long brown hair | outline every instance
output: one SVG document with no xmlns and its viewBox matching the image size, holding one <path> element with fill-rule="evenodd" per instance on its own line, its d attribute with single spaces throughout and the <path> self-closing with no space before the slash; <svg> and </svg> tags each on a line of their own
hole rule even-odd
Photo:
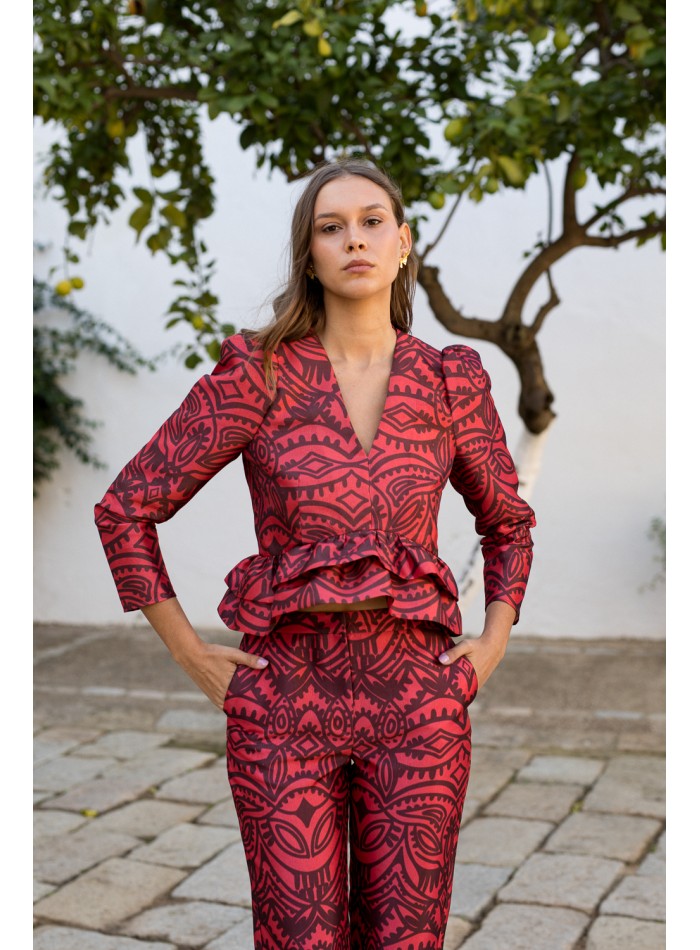
<svg viewBox="0 0 700 950">
<path fill-rule="evenodd" d="M 356 159 L 341 159 L 318 166 L 309 173 L 308 181 L 295 207 L 289 246 L 289 268 L 287 281 L 272 303 L 274 317 L 272 321 L 258 330 L 246 331 L 263 350 L 265 375 L 271 391 L 275 388 L 272 356 L 279 343 L 285 340 L 295 340 L 322 326 L 325 315 L 323 305 L 323 289 L 318 280 L 311 279 L 306 272 L 310 262 L 310 249 L 313 232 L 313 214 L 318 193 L 325 184 L 335 179 L 354 176 L 364 177 L 380 186 L 389 197 L 397 225 L 405 223 L 405 211 L 399 187 L 386 173 L 370 163 Z M 412 248 L 405 267 L 400 269 L 391 289 L 390 315 L 392 326 L 409 332 L 412 324 L 413 305 L 418 267 L 417 258 Z"/>
</svg>

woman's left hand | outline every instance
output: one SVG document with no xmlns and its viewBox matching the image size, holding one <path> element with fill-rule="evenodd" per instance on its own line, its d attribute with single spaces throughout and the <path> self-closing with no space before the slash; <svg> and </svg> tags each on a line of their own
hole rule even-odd
<svg viewBox="0 0 700 950">
<path fill-rule="evenodd" d="M 485 638 L 476 638 L 464 639 L 440 655 L 439 660 L 446 665 L 451 664 L 461 656 L 466 655 L 472 663 L 476 673 L 479 690 L 483 687 L 502 659 L 505 651 L 499 645 Z"/>
<path fill-rule="evenodd" d="M 439 661 L 448 665 L 463 655 L 467 655 L 475 669 L 479 690 L 483 687 L 504 656 L 511 628 L 515 619 L 515 610 L 507 603 L 494 601 L 486 608 L 484 630 L 479 638 L 465 638 L 439 656 Z"/>
</svg>

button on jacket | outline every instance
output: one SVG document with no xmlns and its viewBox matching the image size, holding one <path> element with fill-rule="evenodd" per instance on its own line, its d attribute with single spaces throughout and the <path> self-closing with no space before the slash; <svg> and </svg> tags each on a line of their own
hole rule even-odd
<svg viewBox="0 0 700 950">
<path fill-rule="evenodd" d="M 517 476 L 479 355 L 467 345 L 450 345 L 442 351 L 398 329 L 385 406 L 371 450 L 366 452 L 355 435 L 330 361 L 316 333 L 279 344 L 273 359 L 277 385 L 273 396 L 266 387 L 261 352 L 245 332 L 225 339 L 218 365 L 195 383 L 181 405 L 119 474 L 95 510 L 98 528 L 124 610 L 132 610 L 176 596 L 160 552 L 156 525 L 169 519 L 217 472 L 241 454 L 252 503 L 259 551 L 232 568 L 219 612 L 227 627 L 247 633 L 267 635 L 282 615 L 314 605 L 352 602 L 386 595 L 389 613 L 402 618 L 434 620 L 456 636 L 462 635 L 457 586 L 449 567 L 437 554 L 437 516 L 442 493 L 448 479 L 463 498 L 482 540 L 486 604 L 503 600 L 519 612 L 531 565 L 533 511 L 517 494 Z"/>
</svg>

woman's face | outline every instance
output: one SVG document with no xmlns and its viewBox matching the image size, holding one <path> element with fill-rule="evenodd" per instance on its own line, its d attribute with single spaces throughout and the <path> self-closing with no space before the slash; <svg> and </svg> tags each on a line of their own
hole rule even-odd
<svg viewBox="0 0 700 950">
<path fill-rule="evenodd" d="M 312 237 L 310 251 L 315 274 L 323 287 L 325 301 L 329 303 L 329 296 L 359 300 L 379 296 L 389 299 L 392 284 L 398 273 L 400 259 L 411 249 L 410 229 L 406 223 L 399 226 L 396 221 L 389 196 L 379 185 L 363 177 L 354 175 L 332 180 L 320 189 L 315 202 Z"/>
</svg>

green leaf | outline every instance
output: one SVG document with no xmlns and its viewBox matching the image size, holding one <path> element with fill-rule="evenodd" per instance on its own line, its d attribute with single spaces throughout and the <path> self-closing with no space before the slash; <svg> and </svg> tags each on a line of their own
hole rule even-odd
<svg viewBox="0 0 700 950">
<path fill-rule="evenodd" d="M 184 361 L 184 365 L 189 369 L 193 369 L 204 360 L 196 353 L 190 353 Z"/>
<path fill-rule="evenodd" d="M 89 225 L 86 221 L 73 220 L 69 223 L 68 228 L 69 233 L 78 237 L 82 240 L 86 238 Z"/>
<path fill-rule="evenodd" d="M 162 209 L 162 213 L 168 222 L 174 226 L 183 230 L 188 227 L 188 217 L 178 208 L 172 204 L 168 204 Z"/>
<path fill-rule="evenodd" d="M 128 223 L 137 232 L 137 242 L 142 232 L 150 221 L 153 209 L 153 204 L 142 204 L 136 208 L 130 217 Z"/>
<path fill-rule="evenodd" d="M 538 25 L 533 27 L 528 34 L 528 38 L 532 45 L 536 45 L 547 38 L 549 34 L 549 30 L 547 26 L 543 25 Z"/>
<path fill-rule="evenodd" d="M 206 345 L 206 349 L 208 354 L 214 361 L 218 361 L 220 357 L 221 351 L 221 345 L 218 340 L 214 340 Z"/>
<path fill-rule="evenodd" d="M 567 121 L 571 116 L 573 109 L 572 102 L 569 96 L 563 93 L 559 95 L 559 100 L 555 112 L 555 119 L 557 123 L 562 123 Z"/>
<path fill-rule="evenodd" d="M 637 8 L 631 3 L 626 0 L 622 0 L 615 5 L 615 15 L 619 18 L 634 23 L 639 22 L 642 18 Z"/>
<path fill-rule="evenodd" d="M 142 204 L 153 204 L 154 198 L 153 194 L 148 190 L 141 187 L 134 187 L 133 192 Z"/>
</svg>

